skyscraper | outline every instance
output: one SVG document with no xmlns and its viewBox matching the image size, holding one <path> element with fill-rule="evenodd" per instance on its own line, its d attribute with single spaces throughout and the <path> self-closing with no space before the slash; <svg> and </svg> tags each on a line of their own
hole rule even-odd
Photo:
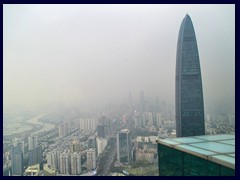
<svg viewBox="0 0 240 180">
<path fill-rule="evenodd" d="M 29 150 L 29 165 L 34 165 L 42 162 L 43 158 L 42 157 L 42 148 L 41 146 L 37 146 L 36 148 Z"/>
<path fill-rule="evenodd" d="M 29 136 L 28 139 L 28 144 L 29 150 L 35 149 L 38 145 L 38 136 L 36 135 L 31 135 L 33 136 Z"/>
<path fill-rule="evenodd" d="M 79 152 L 75 152 L 71 154 L 71 174 L 74 175 L 81 174 L 81 154 Z"/>
<path fill-rule="evenodd" d="M 20 144 L 16 144 L 18 145 L 11 147 L 11 155 L 12 171 L 12 175 L 15 176 L 21 176 L 23 173 L 23 153 L 21 149 L 21 145 Z"/>
<path fill-rule="evenodd" d="M 59 136 L 59 137 L 63 137 L 68 135 L 69 131 L 68 133 L 68 123 L 64 122 L 66 123 L 63 123 L 59 124 L 58 130 Z"/>
<path fill-rule="evenodd" d="M 118 131 L 117 138 L 117 159 L 119 163 L 129 163 L 131 159 L 131 148 L 130 131 L 127 129 L 122 129 L 119 133 Z"/>
<path fill-rule="evenodd" d="M 201 72 L 199 58 L 197 43 L 195 34 L 192 22 L 190 16 L 187 14 L 183 20 L 180 29 L 178 37 L 177 49 L 176 66 L 176 80 L 175 89 L 176 97 L 175 95 L 176 111 L 176 129 L 177 137 L 182 137 L 200 135 L 205 135 L 204 116 L 204 111 L 203 96 L 202 85 Z"/>
<path fill-rule="evenodd" d="M 94 149 L 89 149 L 85 152 L 87 152 L 87 170 L 95 170 L 96 166 L 96 150 Z"/>
<path fill-rule="evenodd" d="M 75 139 L 71 142 L 70 147 L 70 152 L 72 153 L 76 152 L 80 152 L 81 148 L 80 143 L 77 139 Z"/>
<path fill-rule="evenodd" d="M 107 139 L 103 138 L 98 138 L 97 136 L 96 140 L 97 144 L 97 151 L 98 151 L 97 155 L 98 155 L 102 154 L 107 145 Z"/>
</svg>

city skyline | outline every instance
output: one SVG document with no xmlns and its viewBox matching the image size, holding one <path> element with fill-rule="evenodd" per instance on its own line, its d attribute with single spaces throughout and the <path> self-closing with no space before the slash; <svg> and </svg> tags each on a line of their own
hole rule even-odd
<svg viewBox="0 0 240 180">
<path fill-rule="evenodd" d="M 174 104 L 175 67 L 177 36 L 181 18 L 187 13 L 196 21 L 195 30 L 198 36 L 198 43 L 201 62 L 205 106 L 217 104 L 235 104 L 235 5 L 168 5 L 160 4 L 158 5 L 4 5 L 3 12 L 3 40 L 4 51 L 3 62 L 4 70 L 3 75 L 4 85 L 4 112 L 17 106 L 25 107 L 25 109 L 48 105 L 73 103 L 78 104 L 106 104 L 110 102 L 121 102 L 127 100 L 129 92 L 131 92 L 133 101 L 138 101 L 140 91 L 144 92 L 145 98 L 158 96 L 162 100 Z"/>
</svg>

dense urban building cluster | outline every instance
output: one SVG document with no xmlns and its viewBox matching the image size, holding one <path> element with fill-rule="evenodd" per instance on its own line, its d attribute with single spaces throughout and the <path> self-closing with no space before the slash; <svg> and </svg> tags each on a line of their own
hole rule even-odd
<svg viewBox="0 0 240 180">
<path fill-rule="evenodd" d="M 3 149 L 3 172 L 5 176 L 99 176 L 162 175 L 235 175 L 235 117 L 233 111 L 223 114 L 215 114 L 204 111 L 201 72 L 195 32 L 190 17 L 186 15 L 180 29 L 178 41 L 176 75 L 176 108 L 157 97 L 150 97 L 141 91 L 139 96 L 133 100 L 131 92 L 123 104 L 109 104 L 101 108 L 83 109 L 81 105 L 68 107 L 46 114 L 35 114 L 28 120 L 23 119 L 22 124 L 31 124 L 34 128 L 22 133 L 4 136 Z M 224 152 L 210 148 L 215 145 L 228 149 Z M 223 158 L 228 159 L 228 163 L 224 162 Z M 209 174 L 207 167 L 212 168 Z M 220 136 L 215 134 L 229 134 Z M 51 127 L 46 130 L 45 126 Z M 204 136 L 205 134 L 214 136 Z"/>
</svg>

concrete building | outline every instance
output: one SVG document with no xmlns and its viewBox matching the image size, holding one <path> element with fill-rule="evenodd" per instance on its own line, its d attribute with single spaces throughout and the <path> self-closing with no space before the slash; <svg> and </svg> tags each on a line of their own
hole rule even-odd
<svg viewBox="0 0 240 180">
<path fill-rule="evenodd" d="M 47 161 L 47 163 L 50 167 L 55 169 L 56 170 L 60 169 L 59 168 L 58 159 L 59 161 L 59 154 L 60 154 L 59 150 L 54 150 L 52 151 L 47 153 L 46 157 Z"/>
<path fill-rule="evenodd" d="M 70 174 L 70 154 L 65 152 L 63 153 L 61 153 L 59 157 L 59 170 L 60 174 Z"/>
<path fill-rule="evenodd" d="M 38 136 L 36 135 L 31 135 L 33 136 L 29 136 L 28 139 L 28 144 L 29 150 L 35 149 L 38 145 Z"/>
<path fill-rule="evenodd" d="M 90 170 L 95 170 L 96 166 L 96 150 L 94 149 L 88 149 L 87 152 L 87 170 L 92 171 Z"/>
<path fill-rule="evenodd" d="M 70 147 L 70 153 L 79 152 L 80 152 L 80 144 L 78 140 L 76 139 L 75 139 L 71 142 Z"/>
<path fill-rule="evenodd" d="M 157 113 L 156 116 L 157 114 L 157 126 L 158 128 L 163 127 L 163 119 L 161 113 Z"/>
<path fill-rule="evenodd" d="M 68 135 L 69 134 L 68 123 L 66 122 L 59 124 L 58 129 L 58 133 L 59 137 L 64 137 Z"/>
<path fill-rule="evenodd" d="M 136 158 L 136 161 L 146 161 L 150 163 L 154 163 L 154 152 L 150 152 L 142 150 L 138 150 L 137 152 L 136 150 L 136 156 L 135 154 Z"/>
<path fill-rule="evenodd" d="M 44 176 L 56 176 L 56 169 L 47 164 L 44 164 L 43 166 Z"/>
<path fill-rule="evenodd" d="M 82 119 L 84 118 L 82 118 L 79 120 L 80 124 L 80 130 L 94 130 L 96 129 L 98 120 L 94 118 L 91 119 L 87 118 Z"/>
<path fill-rule="evenodd" d="M 103 138 L 96 138 L 97 144 L 97 153 L 98 151 L 97 155 L 98 155 L 102 154 L 107 145 L 107 139 Z"/>
<path fill-rule="evenodd" d="M 81 153 L 77 152 L 75 152 L 71 154 L 71 175 L 80 175 L 81 173 Z"/>
<path fill-rule="evenodd" d="M 34 164 L 36 165 L 29 166 L 25 171 L 24 176 L 39 176 L 40 170 L 40 164 Z"/>
</svg>

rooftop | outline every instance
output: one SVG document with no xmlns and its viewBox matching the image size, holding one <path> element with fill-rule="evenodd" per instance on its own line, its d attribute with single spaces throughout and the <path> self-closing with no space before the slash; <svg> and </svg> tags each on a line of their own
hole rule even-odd
<svg viewBox="0 0 240 180">
<path fill-rule="evenodd" d="M 184 137 L 179 138 L 159 139 L 157 141 L 158 143 L 178 150 L 197 156 L 208 160 L 224 166 L 228 167 L 232 169 L 235 169 L 235 134 L 220 134 L 216 135 L 204 135 L 200 136 Z"/>
</svg>

